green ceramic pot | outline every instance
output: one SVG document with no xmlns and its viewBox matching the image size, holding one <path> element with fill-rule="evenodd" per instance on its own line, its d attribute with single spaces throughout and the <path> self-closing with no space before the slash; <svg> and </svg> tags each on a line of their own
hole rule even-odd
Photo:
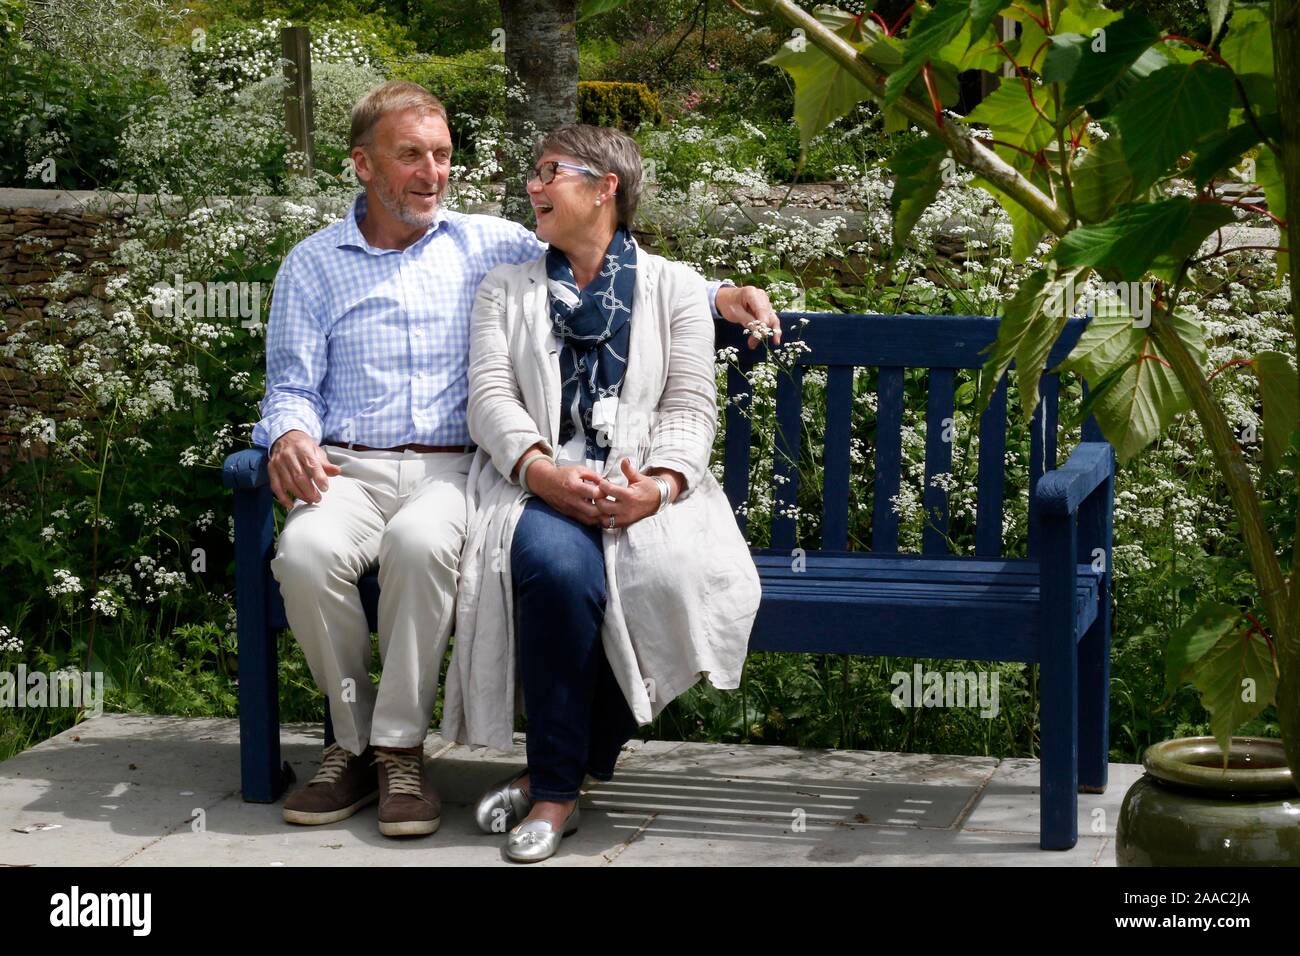
<svg viewBox="0 0 1300 956">
<path fill-rule="evenodd" d="M 1147 749 L 1143 761 L 1146 774 L 1126 792 L 1117 826 L 1117 861 L 1120 866 L 1227 866 L 1300 865 L 1300 793 L 1287 765 L 1280 740 L 1234 736 L 1227 770 L 1223 768 L 1222 752 L 1212 736 L 1164 741 Z"/>
</svg>

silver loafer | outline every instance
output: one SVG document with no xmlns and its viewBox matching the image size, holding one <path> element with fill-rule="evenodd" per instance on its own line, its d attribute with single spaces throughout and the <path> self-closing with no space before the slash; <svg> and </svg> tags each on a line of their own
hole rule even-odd
<svg viewBox="0 0 1300 956">
<path fill-rule="evenodd" d="M 509 830 L 531 811 L 532 801 L 522 788 L 515 784 L 529 772 L 525 769 L 491 787 L 483 795 L 477 805 L 475 812 L 476 823 L 483 833 L 502 833 Z"/>
<path fill-rule="evenodd" d="M 524 823 L 509 832 L 505 854 L 510 860 L 523 863 L 538 862 L 548 859 L 556 853 L 563 837 L 570 835 L 577 830 L 579 822 L 579 808 L 576 801 L 574 806 L 559 832 L 552 829 L 550 824 L 541 820 L 535 820 Z"/>
</svg>

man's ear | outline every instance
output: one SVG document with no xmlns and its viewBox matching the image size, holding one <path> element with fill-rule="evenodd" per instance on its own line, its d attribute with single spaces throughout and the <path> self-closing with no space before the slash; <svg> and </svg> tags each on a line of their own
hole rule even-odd
<svg viewBox="0 0 1300 956">
<path fill-rule="evenodd" d="M 351 157 L 357 178 L 362 184 L 368 184 L 373 175 L 373 170 L 370 165 L 370 159 L 363 146 L 355 146 L 351 151 Z"/>
</svg>

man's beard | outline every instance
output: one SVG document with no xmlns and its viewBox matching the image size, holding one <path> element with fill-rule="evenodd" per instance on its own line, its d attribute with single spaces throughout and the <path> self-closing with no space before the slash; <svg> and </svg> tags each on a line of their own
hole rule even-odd
<svg viewBox="0 0 1300 956">
<path fill-rule="evenodd" d="M 388 181 L 381 171 L 376 167 L 374 175 L 375 190 L 382 204 L 388 212 L 404 224 L 415 227 L 427 227 L 433 223 L 438 211 L 438 205 L 427 212 L 418 212 L 410 206 L 403 196 L 392 190 Z M 440 201 L 441 191 L 437 191 L 437 197 Z"/>
</svg>

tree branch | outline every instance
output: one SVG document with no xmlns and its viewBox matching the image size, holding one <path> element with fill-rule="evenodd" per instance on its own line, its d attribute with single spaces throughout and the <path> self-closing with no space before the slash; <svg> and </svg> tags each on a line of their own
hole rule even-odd
<svg viewBox="0 0 1300 956">
<path fill-rule="evenodd" d="M 1035 186 L 1016 169 L 976 139 L 967 125 L 951 117 L 940 127 L 929 105 L 905 95 L 892 106 L 927 133 L 943 141 L 952 152 L 954 159 L 988 181 L 1022 206 L 1056 235 L 1064 235 L 1069 230 L 1069 217 L 1054 201 Z M 790 26 L 802 29 L 806 37 L 863 84 L 873 99 L 883 106 L 883 89 L 889 74 L 860 56 L 855 48 L 809 14 L 788 0 L 756 0 Z"/>
</svg>

